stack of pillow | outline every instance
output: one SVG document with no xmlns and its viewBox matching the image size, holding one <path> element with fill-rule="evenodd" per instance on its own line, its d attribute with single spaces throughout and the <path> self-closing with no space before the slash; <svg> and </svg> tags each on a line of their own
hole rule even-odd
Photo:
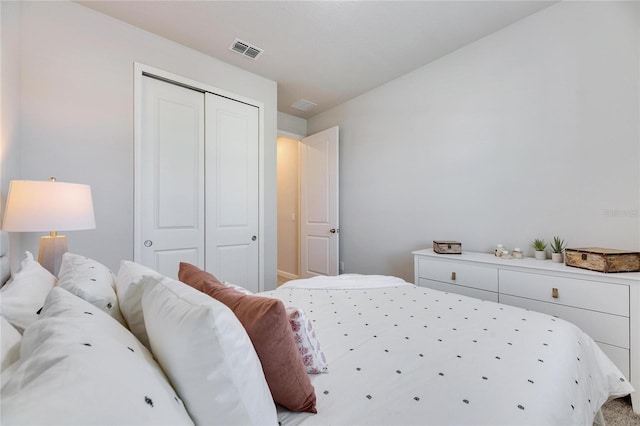
<svg viewBox="0 0 640 426">
<path fill-rule="evenodd" d="M 45 271 L 28 252 L 19 269 L 0 291 L 2 334 L 2 420 L 8 424 L 84 424 L 97 422 L 108 424 L 277 424 L 275 402 L 290 410 L 315 412 L 315 393 L 306 372 L 326 372 L 326 362 L 303 311 L 285 308 L 281 301 L 252 294 L 219 282 L 214 276 L 188 264 L 180 264 L 179 282 L 134 262 L 122 261 L 117 276 L 100 263 L 82 256 L 65 253 L 58 278 Z"/>
<path fill-rule="evenodd" d="M 181 281 L 221 302 L 232 310 L 245 329 L 261 362 L 264 374 L 275 402 L 293 411 L 305 411 L 316 412 L 315 407 L 316 397 L 300 355 L 295 343 L 284 304 L 280 300 L 244 294 L 219 282 L 214 276 L 187 263 L 181 263 L 178 276 Z"/>
<path fill-rule="evenodd" d="M 1 372 L 20 358 L 20 346 L 23 332 L 27 327 L 38 319 L 38 312 L 48 294 L 58 280 L 33 259 L 32 253 L 26 252 L 18 271 L 13 276 L 0 290 L 1 350 L 2 348 Z M 3 372 L 2 378 L 4 382 L 5 377 Z"/>
</svg>

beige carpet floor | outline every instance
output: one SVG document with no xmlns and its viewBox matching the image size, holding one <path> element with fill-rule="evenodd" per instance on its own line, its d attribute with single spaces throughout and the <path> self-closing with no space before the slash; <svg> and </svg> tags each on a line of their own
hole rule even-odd
<svg viewBox="0 0 640 426">
<path fill-rule="evenodd" d="M 627 397 L 615 399 L 605 404 L 602 409 L 606 424 L 606 426 L 640 426 L 640 416 L 632 412 L 630 397 L 628 395 Z"/>
</svg>

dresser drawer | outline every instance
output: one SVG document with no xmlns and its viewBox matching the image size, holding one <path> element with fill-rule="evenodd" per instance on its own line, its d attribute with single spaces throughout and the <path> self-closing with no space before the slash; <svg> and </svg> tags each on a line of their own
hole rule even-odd
<svg viewBox="0 0 640 426">
<path fill-rule="evenodd" d="M 629 319 L 626 317 L 572 307 L 525 298 L 501 294 L 498 299 L 502 303 L 552 315 L 570 322 L 576 325 L 593 339 L 598 342 L 604 343 L 626 349 L 630 348 L 629 341 Z"/>
<path fill-rule="evenodd" d="M 459 285 L 454 283 L 447 283 L 420 278 L 418 281 L 418 286 L 426 287 L 445 292 L 454 293 L 489 301 L 498 303 L 498 293 Z"/>
<path fill-rule="evenodd" d="M 630 350 L 617 347 L 598 342 L 597 341 L 598 345 L 607 356 L 620 370 L 624 377 L 629 378 L 630 376 Z"/>
<path fill-rule="evenodd" d="M 464 263 L 432 259 L 420 258 L 418 261 L 418 277 L 430 280 L 438 281 L 498 293 L 498 270 L 494 267 L 480 266 Z"/>
<path fill-rule="evenodd" d="M 629 286 L 546 275 L 507 270 L 499 270 L 500 294 L 516 296 L 552 303 L 629 317 Z"/>
</svg>

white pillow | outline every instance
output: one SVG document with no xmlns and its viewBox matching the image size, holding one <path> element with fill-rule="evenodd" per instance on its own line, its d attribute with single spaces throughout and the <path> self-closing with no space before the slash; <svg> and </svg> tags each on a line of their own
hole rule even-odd
<svg viewBox="0 0 640 426">
<path fill-rule="evenodd" d="M 243 294 L 248 295 L 252 295 L 256 294 L 247 289 L 241 286 L 224 281 L 223 284 L 228 287 L 232 288 L 237 291 Z"/>
<path fill-rule="evenodd" d="M 56 286 L 52 291 L 45 304 L 42 318 L 26 330 L 23 337 L 21 359 L 2 373 L 1 406 L 3 424 L 58 424 L 62 425 L 115 424 L 157 425 L 162 424 L 193 424 L 184 407 L 158 366 L 142 346 L 127 330 L 98 308 Z"/>
<path fill-rule="evenodd" d="M 99 329 L 98 336 L 114 340 L 127 347 L 130 351 L 151 360 L 153 356 L 147 348 L 127 329 L 119 323 L 113 321 L 109 315 L 97 307 L 84 300 L 57 286 L 51 291 L 46 299 L 38 322 L 49 319 L 59 321 L 68 319 L 73 321 L 72 329 L 86 334 L 90 334 Z M 23 343 L 20 356 L 28 356 L 34 349 L 27 343 Z"/>
<path fill-rule="evenodd" d="M 0 290 L 0 313 L 4 317 L 21 333 L 32 323 L 38 319 L 38 312 L 42 307 L 47 295 L 56 283 L 56 278 L 48 271 L 35 261 L 32 254 L 27 251 L 19 269 L 5 285 Z"/>
<path fill-rule="evenodd" d="M 153 353 L 173 384 L 175 389 L 183 398 L 188 410 L 196 424 L 277 424 L 276 409 L 258 358 L 251 342 L 243 327 L 232 311 L 223 304 L 181 282 L 166 278 L 157 283 L 152 280 L 146 284 L 142 300 L 145 322 Z"/>
<path fill-rule="evenodd" d="M 57 285 L 90 303 L 102 310 L 124 325 L 124 320 L 121 314 L 115 290 L 115 278 L 110 270 L 105 266 L 98 262 L 87 257 L 66 252 L 63 256 L 59 273 Z"/>
<path fill-rule="evenodd" d="M 0 371 L 3 371 L 7 367 L 19 359 L 20 353 L 20 343 L 22 339 L 22 335 L 3 317 L 0 317 L 1 325 L 0 329 L 1 345 L 1 360 Z"/>
<path fill-rule="evenodd" d="M 150 347 L 145 325 L 141 302 L 143 290 L 142 280 L 144 276 L 153 277 L 152 281 L 158 282 L 165 277 L 158 272 L 138 263 L 122 260 L 120 266 L 116 280 L 116 292 L 122 314 L 128 325 L 129 330 L 148 348 Z"/>
</svg>

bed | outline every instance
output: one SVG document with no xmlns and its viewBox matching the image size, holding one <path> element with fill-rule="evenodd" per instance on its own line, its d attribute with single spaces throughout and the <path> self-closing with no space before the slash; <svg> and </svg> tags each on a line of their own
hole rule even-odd
<svg viewBox="0 0 640 426">
<path fill-rule="evenodd" d="M 420 287 L 386 277 L 344 276 L 292 281 L 268 295 L 283 300 L 286 304 L 305 307 L 314 321 L 315 330 L 329 359 L 330 374 L 314 376 L 312 380 L 318 395 L 318 414 L 312 415 L 282 411 L 280 418 L 286 424 L 361 424 L 366 413 L 366 424 L 483 424 L 502 425 L 525 424 L 593 424 L 600 408 L 610 397 L 629 392 L 630 388 L 623 377 L 592 340 L 572 324 L 550 316 L 509 306 Z"/>
<path fill-rule="evenodd" d="M 19 270 L 0 291 L 2 322 L 2 387 L 0 391 L 1 424 L 334 424 L 425 424 L 558 425 L 603 423 L 600 408 L 608 399 L 629 394 L 634 389 L 588 336 L 570 323 L 538 313 L 415 286 L 395 277 L 347 275 L 292 281 L 276 290 L 255 295 L 189 265 L 196 275 L 186 275 L 180 265 L 182 283 L 126 260 L 115 274 L 93 259 L 66 253 L 58 278 L 46 273 L 27 252 Z M 298 344 L 304 334 L 312 338 L 308 346 Z M 266 323 L 285 314 L 284 323 Z M 286 354 L 282 351 L 291 341 L 297 344 Z"/>
</svg>

